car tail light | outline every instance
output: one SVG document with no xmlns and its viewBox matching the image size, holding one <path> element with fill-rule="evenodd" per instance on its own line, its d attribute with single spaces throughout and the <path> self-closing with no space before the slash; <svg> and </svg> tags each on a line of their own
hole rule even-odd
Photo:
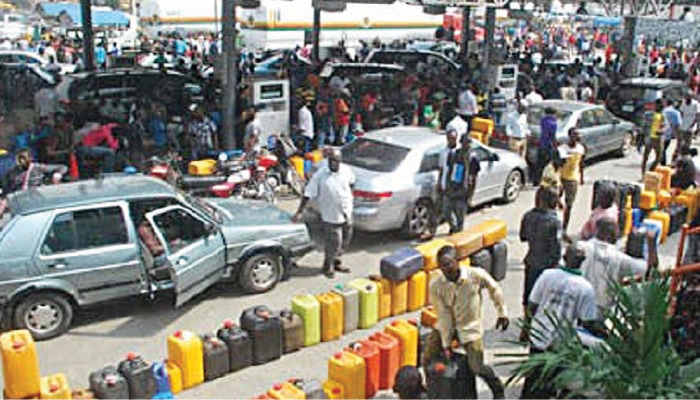
<svg viewBox="0 0 700 400">
<path fill-rule="evenodd" d="M 391 198 L 393 194 L 392 192 L 373 192 L 358 190 L 353 190 L 353 196 L 358 199 L 367 202 L 379 202 L 384 199 Z"/>
<path fill-rule="evenodd" d="M 656 107 L 655 103 L 653 102 L 649 102 L 644 105 L 645 112 L 646 111 L 655 111 Z"/>
</svg>

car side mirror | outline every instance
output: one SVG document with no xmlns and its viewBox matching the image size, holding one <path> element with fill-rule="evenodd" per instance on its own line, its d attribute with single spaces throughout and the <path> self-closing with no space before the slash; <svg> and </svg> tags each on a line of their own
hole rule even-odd
<svg viewBox="0 0 700 400">
<path fill-rule="evenodd" d="M 207 236 L 208 236 L 216 232 L 217 231 L 217 227 L 215 224 L 207 222 L 205 222 L 204 226 L 204 230 Z"/>
<path fill-rule="evenodd" d="M 614 124 L 612 125 L 616 125 L 620 124 L 620 120 L 616 119 L 614 119 L 612 123 Z"/>
</svg>

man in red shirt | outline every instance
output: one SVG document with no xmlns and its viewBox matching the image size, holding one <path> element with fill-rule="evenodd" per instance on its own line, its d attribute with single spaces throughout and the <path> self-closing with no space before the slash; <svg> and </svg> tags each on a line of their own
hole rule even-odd
<svg viewBox="0 0 700 400">
<path fill-rule="evenodd" d="M 119 144 L 112 134 L 112 129 L 117 124 L 107 124 L 99 127 L 85 134 L 80 141 L 81 146 L 79 152 L 82 160 L 87 157 L 92 158 L 100 158 L 103 162 L 103 172 L 108 173 L 114 172 L 116 151 L 118 150 Z"/>
</svg>

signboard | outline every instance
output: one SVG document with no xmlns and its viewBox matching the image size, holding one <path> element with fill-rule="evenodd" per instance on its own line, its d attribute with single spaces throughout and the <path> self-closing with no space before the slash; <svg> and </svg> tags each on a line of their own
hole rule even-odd
<svg viewBox="0 0 700 400">
<path fill-rule="evenodd" d="M 246 9 L 252 9 L 259 8 L 261 4 L 260 0 L 235 0 L 235 5 L 239 6 Z"/>
<path fill-rule="evenodd" d="M 371 4 L 392 4 L 396 1 L 394 0 L 343 0 L 347 3 L 352 3 Z"/>
<path fill-rule="evenodd" d="M 509 0 L 476 0 L 478 1 L 470 0 L 423 0 L 421 4 L 428 6 L 434 6 L 457 7 L 468 7 L 466 6 L 475 7 L 485 6 L 488 7 L 503 7 L 507 4 Z"/>
<path fill-rule="evenodd" d="M 313 0 L 313 7 L 325 12 L 341 12 L 346 10 L 347 6 L 346 2 L 338 0 L 339 1 L 333 0 L 334 1 L 324 0 Z"/>
</svg>

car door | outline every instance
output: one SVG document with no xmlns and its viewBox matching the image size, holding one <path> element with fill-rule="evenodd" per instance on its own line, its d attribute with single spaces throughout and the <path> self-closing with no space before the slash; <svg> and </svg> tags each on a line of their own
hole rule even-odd
<svg viewBox="0 0 700 400">
<path fill-rule="evenodd" d="M 435 201 L 437 192 L 436 189 L 438 183 L 440 167 L 440 155 L 444 147 L 436 146 L 426 151 L 424 155 L 418 172 L 416 176 L 416 186 L 417 184 L 419 198 L 429 198 Z"/>
<path fill-rule="evenodd" d="M 225 243 L 221 232 L 213 223 L 204 220 L 182 206 L 170 206 L 146 214 L 146 218 L 151 224 L 159 239 L 164 245 L 176 295 L 175 305 L 178 307 L 218 282 L 224 274 L 226 265 Z"/>
<path fill-rule="evenodd" d="M 478 205 L 502 196 L 502 186 L 505 181 L 505 177 L 501 170 L 499 161 L 496 154 L 485 148 L 472 142 L 473 150 L 478 158 L 481 169 L 478 174 L 476 188 L 473 195 L 471 205 Z"/>
<path fill-rule="evenodd" d="M 580 112 L 576 127 L 579 131 L 583 144 L 588 148 L 589 156 L 594 156 L 600 153 L 603 137 L 602 136 L 603 130 L 597 125 L 597 121 L 594 109 L 588 109 Z"/>
<path fill-rule="evenodd" d="M 81 301 L 86 304 L 98 302 L 137 294 L 146 289 L 146 280 L 133 225 L 127 217 L 128 209 L 126 202 L 115 202 L 55 211 L 48 226 L 35 256 L 35 263 L 44 280 L 53 280 L 76 291 Z"/>
<path fill-rule="evenodd" d="M 601 152 L 606 153 L 618 149 L 622 138 L 624 134 L 619 126 L 619 120 L 613 117 L 610 112 L 602 108 L 594 110 L 596 111 L 596 119 L 598 127 L 602 130 L 601 135 Z"/>
</svg>

